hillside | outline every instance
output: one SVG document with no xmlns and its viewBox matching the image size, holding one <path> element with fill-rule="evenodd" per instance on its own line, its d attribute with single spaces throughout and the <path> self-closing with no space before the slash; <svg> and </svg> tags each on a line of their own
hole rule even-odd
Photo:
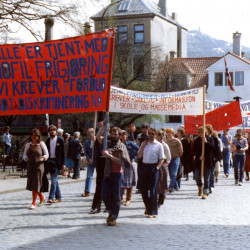
<svg viewBox="0 0 250 250">
<path fill-rule="evenodd" d="M 188 57 L 207 57 L 218 56 L 222 56 L 228 52 L 229 51 L 233 52 L 232 51 L 232 44 L 222 40 L 216 39 L 208 35 L 196 30 L 192 30 L 188 32 L 187 42 L 188 46 L 187 45 L 188 51 Z M 250 48 L 249 48 L 242 46 L 242 52 L 245 52 L 245 56 L 249 61 L 250 59 Z"/>
</svg>

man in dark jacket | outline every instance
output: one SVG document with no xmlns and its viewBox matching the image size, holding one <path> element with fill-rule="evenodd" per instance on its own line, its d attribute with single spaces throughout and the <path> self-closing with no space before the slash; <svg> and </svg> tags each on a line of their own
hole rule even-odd
<svg viewBox="0 0 250 250">
<path fill-rule="evenodd" d="M 72 139 L 69 143 L 69 147 L 68 152 L 69 156 L 74 162 L 74 174 L 72 178 L 73 179 L 79 179 L 80 177 L 80 164 L 82 148 L 83 148 L 82 144 L 79 140 L 80 136 L 80 132 L 76 131 L 74 134 L 74 139 Z"/>
<path fill-rule="evenodd" d="M 211 173 L 213 166 L 214 161 L 213 160 L 213 153 L 215 146 L 214 147 L 214 142 L 212 138 L 208 136 L 207 130 L 205 127 L 205 138 L 203 138 L 203 127 L 198 128 L 198 137 L 195 139 L 194 144 L 194 156 L 195 174 L 195 178 L 197 185 L 199 189 L 198 196 L 202 195 L 202 199 L 206 199 L 209 194 L 210 178 Z M 204 190 L 201 176 L 201 162 L 203 158 L 204 160 Z M 205 146 L 205 152 L 203 156 L 202 154 L 202 140 L 204 140 Z"/>
<path fill-rule="evenodd" d="M 57 136 L 57 130 L 56 126 L 52 125 L 50 125 L 48 129 L 50 136 L 51 137 L 47 138 L 45 143 L 47 147 L 49 154 L 49 158 L 46 164 L 48 166 L 51 177 L 51 184 L 48 202 L 51 203 L 57 202 L 61 202 L 62 200 L 61 194 L 58 181 L 58 174 L 60 170 L 64 167 L 65 167 L 65 150 L 63 138 L 59 136 Z"/>
</svg>

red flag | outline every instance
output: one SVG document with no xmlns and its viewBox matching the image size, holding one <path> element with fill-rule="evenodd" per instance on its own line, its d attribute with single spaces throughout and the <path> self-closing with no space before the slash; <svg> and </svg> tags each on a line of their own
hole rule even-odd
<svg viewBox="0 0 250 250">
<path fill-rule="evenodd" d="M 206 116 L 206 124 L 211 124 L 213 127 L 215 131 L 219 131 L 243 124 L 242 123 L 242 119 L 240 105 L 239 101 L 235 101 L 231 103 L 216 109 L 207 113 Z M 197 116 L 185 116 L 185 130 L 186 134 L 190 133 L 193 134 L 197 134 L 197 129 L 203 125 L 203 117 L 204 116 L 201 115 Z"/>
<path fill-rule="evenodd" d="M 231 90 L 235 92 L 234 87 L 233 89 L 231 77 L 229 72 L 228 69 L 225 57 L 224 55 L 225 69 L 225 75 L 227 82 L 230 87 L 230 91 Z"/>
</svg>

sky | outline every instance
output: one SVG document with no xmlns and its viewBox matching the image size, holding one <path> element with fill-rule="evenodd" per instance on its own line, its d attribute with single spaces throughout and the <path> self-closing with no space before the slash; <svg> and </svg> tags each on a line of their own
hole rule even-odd
<svg viewBox="0 0 250 250">
<path fill-rule="evenodd" d="M 238 32 L 242 33 L 241 44 L 245 46 L 250 47 L 250 32 L 249 23 L 250 0 L 211 0 L 207 1 L 203 0 L 167 0 L 169 15 L 173 12 L 177 12 L 177 19 L 179 22 L 181 24 L 189 30 L 198 29 L 203 33 L 205 33 L 215 38 L 227 41 L 232 43 L 232 33 Z M 158 2 L 157 0 L 154 2 Z"/>
<path fill-rule="evenodd" d="M 170 16 L 172 12 L 177 12 L 177 21 L 189 30 L 195 29 L 207 34 L 217 39 L 220 39 L 232 43 L 232 33 L 237 31 L 243 34 L 242 35 L 241 44 L 250 48 L 250 33 L 249 22 L 250 0 L 185 0 L 167 0 L 168 12 Z M 86 14 L 90 16 L 96 13 L 106 5 L 112 1 L 108 0 L 87 0 L 88 4 L 82 6 L 84 15 L 84 19 L 88 18 Z M 54 25 L 54 39 L 60 39 L 66 36 L 75 36 L 77 33 L 71 32 L 63 27 Z M 22 42 L 35 42 L 34 38 L 28 34 L 23 36 Z M 44 29 L 44 24 L 42 20 L 39 28 Z M 157 3 L 158 3 L 158 0 L 151 0 Z M 70 0 L 73 1 L 80 1 L 78 0 Z"/>
</svg>

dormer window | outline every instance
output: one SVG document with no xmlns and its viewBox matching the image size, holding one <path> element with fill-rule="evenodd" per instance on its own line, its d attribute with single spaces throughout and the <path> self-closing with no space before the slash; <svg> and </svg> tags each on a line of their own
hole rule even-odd
<svg viewBox="0 0 250 250">
<path fill-rule="evenodd" d="M 130 3 L 130 0 L 124 0 L 121 2 L 120 3 L 117 8 L 117 11 L 120 12 L 127 11 L 129 7 Z"/>
</svg>

